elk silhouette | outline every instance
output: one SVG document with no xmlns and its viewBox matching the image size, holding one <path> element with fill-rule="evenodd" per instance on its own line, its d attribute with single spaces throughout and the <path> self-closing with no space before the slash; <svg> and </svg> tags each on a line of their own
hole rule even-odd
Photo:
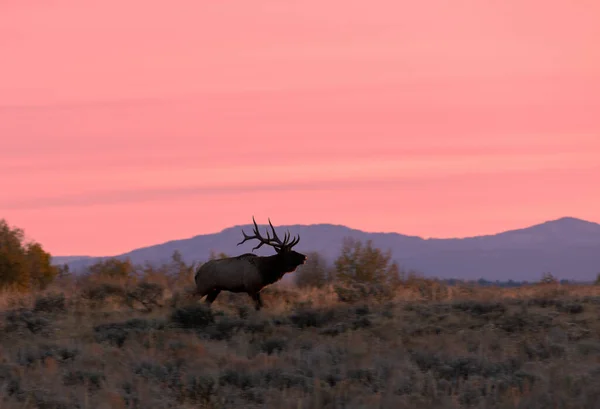
<svg viewBox="0 0 600 409">
<path fill-rule="evenodd" d="M 290 235 L 289 231 L 285 234 L 283 242 L 280 240 L 269 218 L 269 222 L 273 236 L 272 238 L 266 229 L 266 238 L 261 236 L 253 216 L 254 230 L 254 235 L 249 236 L 242 230 L 244 239 L 236 245 L 240 245 L 248 240 L 256 239 L 260 243 L 251 250 L 256 250 L 265 244 L 274 248 L 277 254 L 269 256 L 259 256 L 252 253 L 247 253 L 234 257 L 212 260 L 205 263 L 198 268 L 195 275 L 196 294 L 202 297 L 206 295 L 206 304 L 211 305 L 222 290 L 237 293 L 245 292 L 251 297 L 255 304 L 255 309 L 259 311 L 263 304 L 259 292 L 266 286 L 279 280 L 287 273 L 293 272 L 297 267 L 306 262 L 307 256 L 291 249 L 301 240 L 299 236 L 290 242 Z"/>
</svg>

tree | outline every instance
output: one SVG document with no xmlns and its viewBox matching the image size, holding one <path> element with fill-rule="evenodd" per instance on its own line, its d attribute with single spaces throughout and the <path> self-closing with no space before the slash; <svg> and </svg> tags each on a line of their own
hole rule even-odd
<svg viewBox="0 0 600 409">
<path fill-rule="evenodd" d="M 26 266 L 25 254 L 22 244 L 24 234 L 22 229 L 16 228 L 11 228 L 3 218 L 0 221 L 0 287 L 5 288 L 12 288 L 18 290 L 27 290 L 29 286 L 29 281 L 28 272 Z"/>
<path fill-rule="evenodd" d="M 224 259 L 229 257 L 226 253 L 222 252 L 217 253 L 213 250 L 211 248 L 209 256 L 209 260 Z"/>
<path fill-rule="evenodd" d="M 93 275 L 114 278 L 128 278 L 132 276 L 135 270 L 133 265 L 129 259 L 122 260 L 115 258 L 107 258 L 109 259 L 101 260 L 88 267 L 88 271 Z"/>
<path fill-rule="evenodd" d="M 171 257 L 171 261 L 167 268 L 169 272 L 168 274 L 173 277 L 174 281 L 182 285 L 186 285 L 189 281 L 194 279 L 193 278 L 195 268 L 195 264 L 188 265 L 184 260 L 182 255 L 178 250 L 174 250 Z"/>
<path fill-rule="evenodd" d="M 64 264 L 57 266 L 58 272 L 58 278 L 63 278 L 61 279 L 67 278 L 71 276 L 70 269 L 69 265 L 65 263 Z"/>
<path fill-rule="evenodd" d="M 352 282 L 395 285 L 400 282 L 399 268 L 396 262 L 391 262 L 391 249 L 385 252 L 372 246 L 372 241 L 368 240 L 365 245 L 361 242 L 352 238 L 345 238 L 343 242 L 341 253 L 335 262 L 336 278 L 343 282 Z"/>
<path fill-rule="evenodd" d="M 556 284 L 559 282 L 557 278 L 552 274 L 550 272 L 546 272 L 542 274 L 542 279 L 541 277 L 540 283 L 545 284 Z"/>
<path fill-rule="evenodd" d="M 0 288 L 8 288 L 20 291 L 26 291 L 36 289 L 42 289 L 52 282 L 58 273 L 58 269 L 51 265 L 51 255 L 45 251 L 41 245 L 34 241 L 27 243 L 24 242 L 24 233 L 22 229 L 18 228 L 11 228 L 4 219 L 0 219 Z"/>
<path fill-rule="evenodd" d="M 294 275 L 294 280 L 296 285 L 301 288 L 314 287 L 320 287 L 326 284 L 331 279 L 327 262 L 323 256 L 317 252 L 311 252 L 307 254 L 307 262 L 297 270 Z"/>
<path fill-rule="evenodd" d="M 38 243 L 28 243 L 25 249 L 27 267 L 29 271 L 30 280 L 33 287 L 37 289 L 45 289 L 55 278 L 59 274 L 59 269 L 51 264 L 51 255 L 43 250 L 42 246 Z"/>
</svg>

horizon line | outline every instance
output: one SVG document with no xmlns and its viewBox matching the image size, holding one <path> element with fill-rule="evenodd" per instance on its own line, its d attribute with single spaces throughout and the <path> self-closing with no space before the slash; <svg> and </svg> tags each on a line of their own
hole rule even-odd
<svg viewBox="0 0 600 409">
<path fill-rule="evenodd" d="M 371 234 L 393 234 L 425 240 L 451 240 L 456 239 L 460 240 L 473 238 L 494 236 L 500 234 L 522 230 L 545 224 L 567 219 L 577 220 L 582 222 L 600 225 L 600 222 L 593 221 L 580 218 L 573 216 L 564 216 L 547 220 L 532 224 L 519 228 L 504 230 L 493 233 L 459 237 L 455 236 L 449 237 L 427 237 L 416 235 L 409 235 L 393 231 L 369 231 L 351 227 L 346 225 L 322 222 L 318 222 L 307 224 L 286 224 L 274 225 L 274 227 L 291 227 L 295 226 L 302 227 L 308 227 L 321 225 L 325 225 L 337 227 L 342 227 L 364 233 Z M 142 249 L 175 242 L 188 240 L 203 236 L 213 235 L 222 233 L 227 230 L 252 226 L 252 223 L 241 224 L 225 227 L 220 230 L 182 238 L 167 240 L 157 243 L 131 249 L 127 251 L 118 254 L 112 255 L 52 255 L 51 258 L 64 257 L 97 258 L 107 258 L 116 257 L 127 254 Z M 266 227 L 269 225 L 256 222 L 259 227 Z"/>
</svg>

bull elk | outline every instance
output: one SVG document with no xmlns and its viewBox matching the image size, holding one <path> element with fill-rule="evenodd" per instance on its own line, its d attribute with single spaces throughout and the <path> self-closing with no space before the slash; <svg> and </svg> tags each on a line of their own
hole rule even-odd
<svg viewBox="0 0 600 409">
<path fill-rule="evenodd" d="M 296 268 L 306 262 L 307 256 L 291 249 L 301 240 L 299 236 L 291 241 L 289 231 L 283 236 L 285 240 L 281 241 L 269 219 L 273 238 L 266 229 L 266 238 L 261 236 L 253 216 L 254 230 L 254 235 L 248 236 L 242 229 L 243 239 L 238 246 L 249 240 L 256 239 L 260 243 L 251 250 L 256 250 L 265 244 L 274 248 L 277 254 L 269 256 L 259 256 L 252 253 L 247 253 L 234 257 L 212 260 L 205 263 L 198 268 L 195 275 L 196 294 L 202 297 L 206 295 L 206 303 L 210 305 L 217 297 L 221 291 L 228 291 L 236 293 L 246 292 L 255 303 L 255 309 L 259 311 L 263 304 L 259 293 L 264 287 L 279 280 L 287 273 L 293 272 Z"/>
</svg>

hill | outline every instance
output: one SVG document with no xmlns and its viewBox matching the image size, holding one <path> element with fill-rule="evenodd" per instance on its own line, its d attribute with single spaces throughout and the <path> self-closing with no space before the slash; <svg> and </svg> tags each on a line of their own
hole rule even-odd
<svg viewBox="0 0 600 409">
<path fill-rule="evenodd" d="M 362 241 L 371 240 L 376 247 L 392 250 L 393 257 L 403 268 L 417 270 L 428 276 L 447 278 L 532 281 L 538 280 L 543 272 L 549 272 L 561 279 L 584 281 L 593 280 L 600 271 L 600 224 L 570 217 L 565 217 L 520 229 L 507 231 L 496 234 L 463 238 L 440 239 L 436 238 L 427 239 L 395 233 L 366 232 L 339 225 L 325 224 L 275 226 L 278 231 L 288 229 L 293 234 L 300 234 L 301 240 L 296 249 L 302 252 L 317 251 L 332 261 L 339 253 L 344 237 L 351 237 Z M 135 250 L 116 256 L 120 258 L 128 257 L 135 263 L 167 261 L 175 250 L 179 251 L 187 262 L 207 260 L 211 250 L 233 255 L 251 251 L 254 244 L 248 243 L 236 247 L 241 238 L 241 228 L 251 232 L 251 225 L 229 227 L 217 233 L 196 236 L 191 238 L 171 241 Z M 69 259 L 57 257 L 52 260 L 56 263 L 67 263 L 74 270 L 80 269 L 100 259 L 86 256 L 76 256 Z M 273 253 L 269 248 L 261 248 L 255 252 L 261 256 Z M 259 225 L 261 231 L 267 226 Z"/>
</svg>

